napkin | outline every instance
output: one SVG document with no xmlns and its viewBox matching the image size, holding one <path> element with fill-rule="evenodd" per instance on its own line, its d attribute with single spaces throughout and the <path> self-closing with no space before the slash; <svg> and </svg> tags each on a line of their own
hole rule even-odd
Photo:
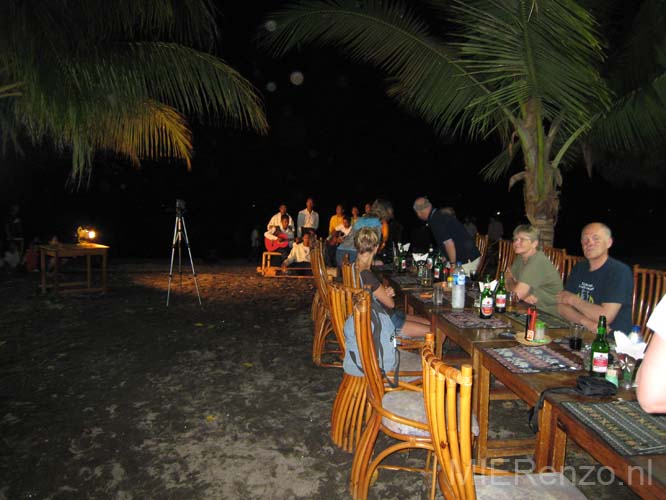
<svg viewBox="0 0 666 500">
<path fill-rule="evenodd" d="M 403 253 L 408 251 L 410 246 L 410 243 L 406 243 L 402 244 L 403 243 L 397 243 L 398 248 L 399 252 Z"/>
<path fill-rule="evenodd" d="M 491 280 L 493 281 L 489 282 L 491 291 L 494 292 L 498 282 L 497 280 Z M 480 281 L 478 283 L 479 289 L 482 293 L 485 287 L 485 283 Z"/>
<path fill-rule="evenodd" d="M 429 253 L 412 253 L 412 255 L 414 262 L 425 261 L 427 260 L 428 254 Z"/>
<path fill-rule="evenodd" d="M 615 330 L 614 335 L 616 346 L 616 352 L 619 354 L 627 354 L 636 360 L 643 359 L 646 346 L 645 342 L 632 343 L 628 336 L 622 331 Z"/>
</svg>

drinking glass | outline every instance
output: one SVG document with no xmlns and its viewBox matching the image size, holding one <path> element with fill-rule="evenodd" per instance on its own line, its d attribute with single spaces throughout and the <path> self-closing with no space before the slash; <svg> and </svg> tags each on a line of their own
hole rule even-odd
<svg viewBox="0 0 666 500">
<path fill-rule="evenodd" d="M 514 292 L 509 292 L 507 295 L 507 311 L 510 312 L 515 312 L 517 308 L 517 305 L 519 301 L 517 294 Z"/>
<path fill-rule="evenodd" d="M 432 270 L 426 266 L 423 266 L 421 273 L 420 284 L 424 287 L 428 287 L 432 286 Z"/>
<path fill-rule="evenodd" d="M 637 361 L 632 357 L 624 353 L 618 353 L 617 356 L 619 365 L 621 369 L 621 377 L 619 381 L 619 385 L 622 389 L 629 390 L 633 388 L 634 377 L 636 372 Z"/>
<path fill-rule="evenodd" d="M 581 325 L 576 323 L 572 323 L 570 329 L 569 343 L 569 347 L 573 350 L 580 351 L 582 347 L 582 335 L 585 328 Z"/>
<path fill-rule="evenodd" d="M 443 290 L 442 285 L 441 283 L 434 284 L 432 298 L 434 306 L 440 306 L 443 304 L 444 294 Z"/>
</svg>

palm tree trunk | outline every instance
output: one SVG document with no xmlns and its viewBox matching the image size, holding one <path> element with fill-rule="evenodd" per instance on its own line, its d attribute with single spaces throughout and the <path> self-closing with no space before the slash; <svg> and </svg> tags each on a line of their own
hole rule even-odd
<svg viewBox="0 0 666 500">
<path fill-rule="evenodd" d="M 525 172 L 523 191 L 525 210 L 525 214 L 531 225 L 539 229 L 542 245 L 552 246 L 554 239 L 554 230 L 559 210 L 559 193 L 552 166 L 548 158 L 551 149 L 544 144 L 541 120 L 536 119 L 538 115 L 538 107 L 531 103 L 527 106 L 527 111 L 519 134 L 522 144 Z"/>
</svg>

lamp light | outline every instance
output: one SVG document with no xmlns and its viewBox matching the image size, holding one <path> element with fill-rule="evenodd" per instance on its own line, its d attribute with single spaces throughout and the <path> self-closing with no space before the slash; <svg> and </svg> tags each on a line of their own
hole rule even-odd
<svg viewBox="0 0 666 500">
<path fill-rule="evenodd" d="M 96 233 L 94 229 L 90 229 L 82 226 L 77 227 L 77 239 L 79 244 L 92 241 L 96 238 Z"/>
</svg>

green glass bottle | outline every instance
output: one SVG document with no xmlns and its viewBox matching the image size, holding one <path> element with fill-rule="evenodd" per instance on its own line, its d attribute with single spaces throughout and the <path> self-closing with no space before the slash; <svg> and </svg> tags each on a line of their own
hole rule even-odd
<svg viewBox="0 0 666 500">
<path fill-rule="evenodd" d="M 602 315 L 599 318 L 597 329 L 597 335 L 591 346 L 591 368 L 590 375 L 598 377 L 605 377 L 608 368 L 609 358 L 610 346 L 606 337 L 607 331 L 607 326 L 606 317 Z"/>
<path fill-rule="evenodd" d="M 507 304 L 507 289 L 506 291 L 504 272 L 501 271 L 498 284 L 495 290 L 494 298 L 495 300 L 495 313 L 505 313 Z"/>
<path fill-rule="evenodd" d="M 494 303 L 492 291 L 491 291 L 489 282 L 485 282 L 484 289 L 481 295 L 480 302 L 479 314 L 480 318 L 485 319 L 489 319 L 493 316 Z"/>
<path fill-rule="evenodd" d="M 439 282 L 443 280 L 443 261 L 441 257 L 441 253 L 439 251 L 435 258 L 433 268 L 433 282 Z"/>
</svg>

